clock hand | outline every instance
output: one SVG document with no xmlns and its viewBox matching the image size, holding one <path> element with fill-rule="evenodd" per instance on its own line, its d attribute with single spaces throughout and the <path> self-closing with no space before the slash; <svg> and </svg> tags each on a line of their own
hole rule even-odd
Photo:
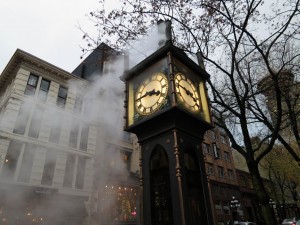
<svg viewBox="0 0 300 225">
<path fill-rule="evenodd" d="M 187 88 L 183 86 L 178 83 L 178 87 L 179 86 L 183 89 L 184 89 L 187 95 L 191 97 L 198 107 L 200 106 L 197 104 L 197 99 L 192 95 L 194 94 L 190 92 Z"/>
<path fill-rule="evenodd" d="M 159 89 L 158 91 L 154 91 L 156 90 L 154 89 L 151 91 L 147 91 L 145 94 L 135 100 L 137 101 L 149 95 L 150 96 L 154 95 L 158 96 L 160 93 Z"/>
<path fill-rule="evenodd" d="M 150 90 L 149 96 L 156 95 L 157 97 L 160 93 L 160 92 L 158 89 L 156 92 L 154 88 L 151 92 Z"/>
<path fill-rule="evenodd" d="M 185 91 L 187 95 L 192 97 L 192 93 L 185 87 L 181 85 L 178 83 L 178 86 L 185 90 Z"/>
</svg>

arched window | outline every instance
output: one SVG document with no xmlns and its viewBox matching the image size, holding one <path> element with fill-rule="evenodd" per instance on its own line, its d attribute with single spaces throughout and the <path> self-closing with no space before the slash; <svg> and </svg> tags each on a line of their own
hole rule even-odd
<svg viewBox="0 0 300 225">
<path fill-rule="evenodd" d="M 164 149 L 160 146 L 156 146 L 151 155 L 150 160 L 150 175 L 151 207 L 151 211 L 152 225 L 167 225 L 172 224 L 172 210 L 171 193 L 170 182 L 169 163 L 167 155 Z"/>
</svg>

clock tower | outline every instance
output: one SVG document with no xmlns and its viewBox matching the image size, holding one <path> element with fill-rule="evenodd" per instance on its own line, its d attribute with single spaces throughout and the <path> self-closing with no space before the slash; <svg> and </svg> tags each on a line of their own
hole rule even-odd
<svg viewBox="0 0 300 225">
<path fill-rule="evenodd" d="M 209 105 L 205 83 L 209 76 L 206 71 L 192 60 L 180 49 L 175 47 L 169 39 L 163 46 L 147 58 L 125 73 L 122 78 L 126 85 L 125 94 L 125 130 L 137 135 L 141 148 L 140 170 L 141 194 L 141 224 L 146 225 L 202 225 L 213 224 L 208 187 L 201 144 L 205 131 L 212 128 L 212 124 Z"/>
</svg>

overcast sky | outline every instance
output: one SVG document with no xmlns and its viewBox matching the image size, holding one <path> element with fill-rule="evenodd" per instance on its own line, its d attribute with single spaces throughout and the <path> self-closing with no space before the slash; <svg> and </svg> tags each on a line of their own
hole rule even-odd
<svg viewBox="0 0 300 225">
<path fill-rule="evenodd" d="M 99 7 L 98 0 L 9 0 L 5 1 L 1 1 L 0 14 L 0 43 L 1 47 L 0 58 L 0 73 L 1 73 L 14 53 L 18 48 L 57 66 L 71 73 L 81 61 L 80 57 L 81 53 L 80 45 L 84 45 L 82 38 L 83 34 L 76 26 L 79 22 L 82 27 L 93 27 L 93 24 L 89 21 L 85 15 Z M 112 2 L 112 0 L 106 2 Z"/>
</svg>

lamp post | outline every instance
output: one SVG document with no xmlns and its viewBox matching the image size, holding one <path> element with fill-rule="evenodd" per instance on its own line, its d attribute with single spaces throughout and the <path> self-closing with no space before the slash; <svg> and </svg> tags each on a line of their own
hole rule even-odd
<svg viewBox="0 0 300 225">
<path fill-rule="evenodd" d="M 273 216 L 276 218 L 276 222 L 277 220 L 276 207 L 276 203 L 271 197 L 269 200 L 269 204 L 272 209 Z"/>
<path fill-rule="evenodd" d="M 240 206 L 240 204 L 238 200 L 235 196 L 232 196 L 232 200 L 230 202 L 230 207 L 235 210 L 232 213 L 232 217 L 234 221 L 239 220 L 239 216 L 238 209 Z"/>
</svg>

